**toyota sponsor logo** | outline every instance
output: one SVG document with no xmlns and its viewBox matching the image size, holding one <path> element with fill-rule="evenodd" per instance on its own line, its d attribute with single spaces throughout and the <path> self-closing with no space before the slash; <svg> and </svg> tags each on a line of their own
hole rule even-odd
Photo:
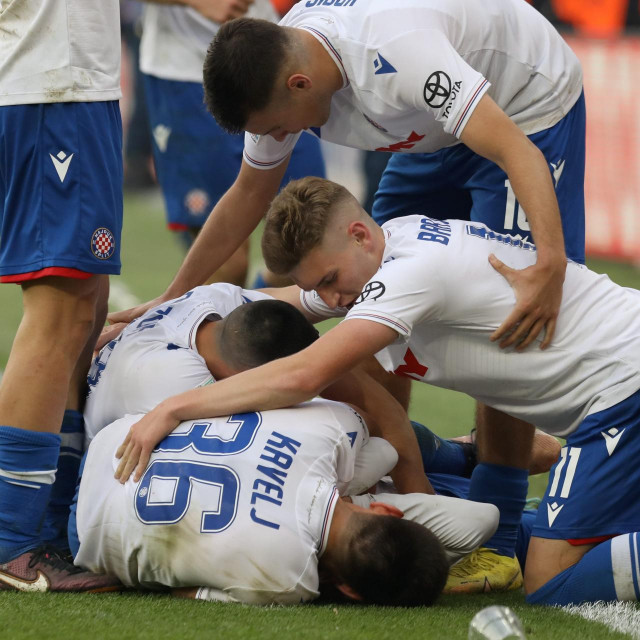
<svg viewBox="0 0 640 640">
<path fill-rule="evenodd" d="M 368 299 L 377 300 L 385 293 L 386 289 L 385 285 L 379 281 L 372 281 L 367 283 L 361 293 L 355 301 L 354 304 L 358 304 L 363 302 Z"/>
<path fill-rule="evenodd" d="M 423 93 L 424 99 L 427 105 L 435 109 L 440 108 L 445 104 L 451 93 L 452 85 L 450 77 L 443 71 L 435 71 L 428 77 L 424 87 Z"/>
</svg>

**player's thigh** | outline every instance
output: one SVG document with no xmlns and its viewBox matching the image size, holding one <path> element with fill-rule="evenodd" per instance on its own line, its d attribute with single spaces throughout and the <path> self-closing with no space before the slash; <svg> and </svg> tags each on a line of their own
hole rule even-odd
<svg viewBox="0 0 640 640">
<path fill-rule="evenodd" d="M 169 228 L 176 230 L 201 227 L 215 204 L 233 183 L 240 169 L 244 140 L 243 135 L 231 135 L 222 130 L 205 108 L 202 84 L 167 80 L 144 74 L 145 90 L 147 94 L 150 126 L 153 136 L 153 154 L 158 178 L 164 197 Z"/>
<path fill-rule="evenodd" d="M 35 324 L 46 325 L 46 331 L 63 334 L 66 327 L 75 322 L 93 322 L 100 307 L 106 302 L 105 298 L 108 294 L 108 275 L 92 275 L 86 274 L 90 277 L 77 278 L 57 276 L 49 276 L 26 281 L 22 284 L 24 316 L 33 316 Z"/>
<path fill-rule="evenodd" d="M 0 143 L 3 155 L 11 160 L 3 164 L 0 174 L 0 280 L 7 282 L 20 282 L 46 276 L 101 274 L 117 274 L 120 270 L 119 250 L 122 221 L 122 129 L 118 101 L 105 102 L 37 104 L 0 107 Z"/>
<path fill-rule="evenodd" d="M 532 536 L 529 543 L 524 568 L 524 585 L 526 593 L 532 593 L 568 568 L 575 565 L 590 550 L 595 546 L 594 544 L 574 545 L 565 540 L 556 540 Z"/>
<path fill-rule="evenodd" d="M 583 555 L 589 544 L 617 535 L 640 530 L 640 512 L 636 501 L 629 498 L 636 495 L 640 479 L 640 468 L 637 463 L 640 455 L 640 391 L 607 410 L 587 416 L 576 432 L 569 436 L 558 461 L 551 469 L 547 489 L 539 508 L 532 535 L 542 540 L 531 548 L 546 548 L 545 557 L 552 553 L 565 558 Z M 568 567 L 557 564 L 557 573 Z M 568 551 L 568 545 L 577 547 L 576 551 Z"/>
<path fill-rule="evenodd" d="M 394 153 L 389 160 L 381 178 L 378 190 L 375 195 L 371 214 L 378 224 L 383 224 L 389 220 L 404 215 L 420 214 L 439 219 L 455 218 L 468 220 L 472 203 L 470 193 L 455 183 L 455 176 L 443 166 L 443 151 L 430 154 L 412 154 Z"/>
</svg>

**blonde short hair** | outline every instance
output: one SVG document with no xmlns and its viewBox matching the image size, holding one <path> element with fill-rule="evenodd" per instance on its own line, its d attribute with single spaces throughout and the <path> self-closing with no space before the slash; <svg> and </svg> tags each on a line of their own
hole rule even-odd
<svg viewBox="0 0 640 640">
<path fill-rule="evenodd" d="M 306 177 L 290 182 L 273 200 L 267 213 L 262 239 L 262 249 L 266 266 L 275 274 L 286 274 L 296 267 L 307 254 L 321 243 L 327 227 L 337 204 L 353 197 L 347 189 L 337 183 L 317 177 Z"/>
</svg>

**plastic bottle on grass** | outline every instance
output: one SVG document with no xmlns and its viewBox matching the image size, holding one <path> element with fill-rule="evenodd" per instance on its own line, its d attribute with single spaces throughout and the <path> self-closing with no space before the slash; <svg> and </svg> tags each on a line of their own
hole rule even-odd
<svg viewBox="0 0 640 640">
<path fill-rule="evenodd" d="M 520 620 L 516 615 L 509 607 L 497 605 L 493 605 L 480 610 L 472 619 L 469 626 L 468 640 L 527 640 Z"/>
</svg>

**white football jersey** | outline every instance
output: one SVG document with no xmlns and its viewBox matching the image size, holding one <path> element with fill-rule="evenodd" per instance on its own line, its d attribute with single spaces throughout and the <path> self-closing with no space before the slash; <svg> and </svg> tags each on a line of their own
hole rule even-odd
<svg viewBox="0 0 640 640">
<path fill-rule="evenodd" d="M 173 5 L 145 3 L 140 51 L 140 68 L 143 72 L 163 79 L 190 82 L 202 83 L 204 58 L 209 45 L 219 29 L 219 24 L 208 19 L 193 8 Z M 246 13 L 246 17 L 260 18 L 274 22 L 279 18 L 270 0 L 255 0 Z"/>
<path fill-rule="evenodd" d="M 219 284 L 196 287 L 180 298 L 162 304 L 146 312 L 143 316 L 126 327 L 119 337 L 105 346 L 94 360 L 88 374 L 89 391 L 84 411 L 87 445 L 100 429 L 127 414 L 147 413 L 168 397 L 213 382 L 213 378 L 196 346 L 196 332 L 203 321 L 214 316 L 224 317 L 240 305 L 257 300 L 271 299 L 269 295 L 228 284 Z"/>
<path fill-rule="evenodd" d="M 551 24 L 538 12 L 522 0 L 300 0 L 279 24 L 305 30 L 318 39 L 337 65 L 343 75 L 343 87 L 332 97 L 330 117 L 326 125 L 309 130 L 322 139 L 355 148 L 396 152 L 431 152 L 456 144 L 471 114 L 486 91 L 527 135 L 552 127 L 565 116 L 580 96 L 582 89 L 582 74 L 579 61 Z M 256 168 L 268 169 L 282 162 L 291 151 L 300 134 L 290 135 L 280 143 L 270 137 L 246 134 L 244 160 Z"/>
<path fill-rule="evenodd" d="M 118 0 L 0 0 L 0 105 L 64 102 L 85 102 L 115 100 L 120 99 L 120 25 Z"/>
<path fill-rule="evenodd" d="M 492 252 L 507 265 L 519 270 L 536 262 L 535 246 L 511 236 L 495 233 L 482 224 L 457 220 L 440 221 L 420 216 L 407 216 L 383 224 L 386 246 L 381 267 L 364 288 L 355 305 L 347 312 L 346 319 L 363 319 L 388 325 L 399 334 L 397 341 L 376 355 L 384 369 L 441 387 L 461 391 L 490 406 L 531 423 L 552 435 L 565 436 L 574 431 L 586 415 L 614 406 L 640 388 L 640 291 L 617 286 L 605 275 L 596 274 L 582 265 L 568 262 L 560 311 L 552 344 L 544 352 L 538 348 L 540 339 L 521 354 L 510 348 L 503 350 L 488 338 L 503 322 L 515 306 L 515 294 L 507 282 L 487 261 Z M 312 309 L 320 304 L 316 295 L 304 294 L 306 306 Z"/>
<path fill-rule="evenodd" d="M 367 509 L 372 502 L 382 502 L 395 506 L 403 512 L 404 518 L 425 526 L 438 538 L 443 545 L 450 564 L 456 562 L 479 547 L 495 533 L 499 520 L 499 511 L 495 505 L 446 496 L 415 493 L 407 494 L 398 494 L 393 485 L 384 479 L 378 486 L 375 494 L 352 495 L 352 502 Z"/>
<path fill-rule="evenodd" d="M 185 422 L 159 444 L 141 481 L 122 484 L 113 478 L 118 462 L 114 454 L 132 424 L 142 416 L 128 416 L 100 431 L 89 449 L 80 488 L 77 510 L 77 527 L 80 545 L 75 563 L 94 571 L 111 573 L 128 586 L 157 587 L 205 586 L 220 590 L 231 600 L 259 604 L 296 604 L 318 597 L 318 559 L 325 547 L 336 501 L 353 477 L 356 456 L 369 437 L 362 418 L 345 404 L 316 400 L 292 408 Z"/>
</svg>

